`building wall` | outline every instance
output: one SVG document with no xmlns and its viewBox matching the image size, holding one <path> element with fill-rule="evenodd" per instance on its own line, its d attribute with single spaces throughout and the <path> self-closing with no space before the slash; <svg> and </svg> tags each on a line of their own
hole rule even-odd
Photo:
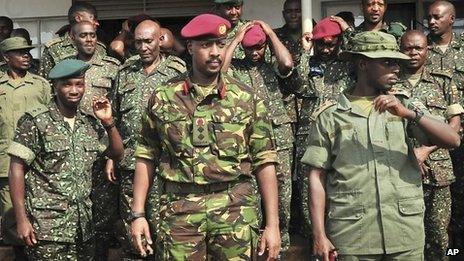
<svg viewBox="0 0 464 261">
<path fill-rule="evenodd" d="M 286 0 L 244 0 L 244 10 L 243 17 L 246 19 L 256 19 L 258 18 L 271 25 L 271 27 L 276 28 L 282 26 L 284 22 L 283 21 L 282 14 L 283 4 Z"/>
</svg>

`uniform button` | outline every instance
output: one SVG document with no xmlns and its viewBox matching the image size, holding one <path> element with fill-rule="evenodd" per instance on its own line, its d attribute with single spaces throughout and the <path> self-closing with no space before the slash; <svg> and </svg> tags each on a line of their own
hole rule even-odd
<svg viewBox="0 0 464 261">
<path fill-rule="evenodd" d="M 200 149 L 199 148 L 195 148 L 194 152 L 195 151 L 197 153 L 201 152 L 200 151 Z"/>
</svg>

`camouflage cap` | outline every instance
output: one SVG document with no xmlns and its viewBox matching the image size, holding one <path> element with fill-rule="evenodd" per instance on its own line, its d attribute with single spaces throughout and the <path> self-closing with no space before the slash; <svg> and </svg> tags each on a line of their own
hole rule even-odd
<svg viewBox="0 0 464 261">
<path fill-rule="evenodd" d="M 230 4 L 241 5 L 243 4 L 243 0 L 214 0 L 214 3 L 217 4 Z"/>
<path fill-rule="evenodd" d="M 86 71 L 90 66 L 90 64 L 86 63 L 83 61 L 75 59 L 67 59 L 60 62 L 54 66 L 51 70 L 49 74 L 49 78 L 52 79 L 64 79 L 79 78 L 83 76 Z"/>
<path fill-rule="evenodd" d="M 27 40 L 22 37 L 12 37 L 4 40 L 0 43 L 0 51 L 2 52 L 6 52 L 14 50 L 33 49 L 34 47 L 28 44 Z"/>
<path fill-rule="evenodd" d="M 376 59 L 386 58 L 404 60 L 410 60 L 410 57 L 400 52 L 398 44 L 394 36 L 390 34 L 379 31 L 365 31 L 357 34 L 351 39 L 347 49 L 340 54 L 340 58 L 345 59 L 349 59 L 355 54 L 361 55 L 365 56 L 369 58 Z"/>
</svg>

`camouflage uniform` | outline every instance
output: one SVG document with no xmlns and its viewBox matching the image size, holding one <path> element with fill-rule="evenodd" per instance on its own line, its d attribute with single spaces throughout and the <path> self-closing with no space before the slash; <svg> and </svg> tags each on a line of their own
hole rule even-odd
<svg viewBox="0 0 464 261">
<path fill-rule="evenodd" d="M 92 167 L 99 155 L 107 149 L 107 136 L 105 131 L 93 117 L 77 113 L 74 128 L 72 130 L 58 109 L 57 104 L 53 101 L 47 106 L 43 105 L 35 108 L 28 112 L 19 120 L 14 139 L 8 150 L 8 154 L 20 158 L 28 165 L 29 169 L 25 177 L 26 196 L 25 197 L 26 207 L 29 219 L 34 229 L 38 245 L 34 247 L 28 247 L 29 257 L 34 260 L 77 260 L 81 256 L 85 260 L 92 260 L 93 254 L 93 245 L 91 241 L 93 236 L 92 207 L 90 196 L 92 185 Z"/>
<path fill-rule="evenodd" d="M 464 38 L 454 34 L 452 40 L 448 48 L 444 54 L 437 45 L 432 42 L 430 35 L 428 37 L 429 42 L 428 61 L 427 66 L 433 71 L 444 71 L 452 75 L 454 81 L 460 93 L 461 99 L 460 104 L 464 105 L 464 100 L 462 100 L 464 89 Z M 453 150 L 451 154 L 456 181 L 451 185 L 452 201 L 452 215 L 450 224 L 451 229 L 452 241 L 454 242 L 453 247 L 463 249 L 464 247 L 464 240 L 462 236 L 464 233 L 464 222 L 462 217 L 464 216 L 464 190 L 462 189 L 464 186 L 464 166 L 462 163 L 464 160 L 464 146 L 461 141 L 461 146 L 457 149 Z"/>
<path fill-rule="evenodd" d="M 294 61 L 295 65 L 299 64 L 301 55 L 303 50 L 300 39 L 295 40 L 288 34 L 290 30 L 285 27 L 287 26 L 283 26 L 283 27 L 275 29 L 274 30 L 279 39 L 289 51 L 291 53 L 293 61 Z"/>
<path fill-rule="evenodd" d="M 255 66 L 245 60 L 232 60 L 232 71 L 233 77 L 253 88 L 260 98 L 264 100 L 265 105 L 272 118 L 272 125 L 274 132 L 274 139 L 276 144 L 278 163 L 276 170 L 278 183 L 279 201 L 279 221 L 282 243 L 282 250 L 287 250 L 290 245 L 290 240 L 288 228 L 290 219 L 290 211 L 292 188 L 291 166 L 293 154 L 293 144 L 294 138 L 292 128 L 292 121 L 286 110 L 283 100 L 282 92 L 279 85 L 278 78 L 284 79 L 289 77 L 280 75 L 278 71 L 277 67 L 265 62 Z"/>
<path fill-rule="evenodd" d="M 158 241 L 160 260 L 219 260 L 238 259 L 249 260 L 254 256 L 258 241 L 257 198 L 252 185 L 253 171 L 264 164 L 276 162 L 276 154 L 272 140 L 272 128 L 267 119 L 267 113 L 264 103 L 251 88 L 226 75 L 221 75 L 219 83 L 208 86 L 199 86 L 192 83 L 186 74 L 172 81 L 169 85 L 158 87 L 150 99 L 147 111 L 143 118 L 142 129 L 138 146 L 135 153 L 136 157 L 155 161 L 157 172 L 164 185 L 164 191 L 161 197 L 161 224 Z"/>
<path fill-rule="evenodd" d="M 379 31 L 383 32 L 388 33 L 395 36 L 395 37 L 398 41 L 407 29 L 407 27 L 402 24 L 398 22 L 393 22 L 389 24 L 385 22 L 383 22 L 382 27 Z M 343 42 L 341 48 L 343 50 L 349 49 L 350 41 L 353 37 L 355 35 L 362 32 L 366 31 L 364 26 L 364 22 L 358 26 L 354 28 L 351 27 L 342 33 L 342 40 Z"/>
<path fill-rule="evenodd" d="M 245 25 L 248 21 L 239 20 L 239 21 L 235 27 L 227 34 L 226 41 L 227 45 L 228 45 L 235 39 L 236 35 L 240 29 L 241 28 Z M 245 57 L 245 53 L 243 47 L 240 45 L 238 45 L 234 52 L 233 58 L 240 59 L 246 58 Z"/>
<path fill-rule="evenodd" d="M 40 61 L 39 75 L 43 77 L 48 79 L 48 75 L 51 69 L 59 62 L 65 59 L 77 56 L 77 50 L 73 42 L 68 33 L 63 36 L 58 38 L 53 39 L 45 44 L 43 52 Z M 102 43 L 98 42 L 95 53 L 100 56 L 106 56 L 106 47 Z"/>
<path fill-rule="evenodd" d="M 349 66 L 344 62 L 337 60 L 322 61 L 316 57 L 310 57 L 308 52 L 304 52 L 301 57 L 301 62 L 297 68 L 299 72 L 299 81 L 293 84 L 300 85 L 302 90 L 300 97 L 302 101 L 298 121 L 298 129 L 296 135 L 295 145 L 297 164 L 296 173 L 297 175 L 301 200 L 301 207 L 304 219 L 305 231 L 311 231 L 310 220 L 310 215 L 308 202 L 309 198 L 308 188 L 309 182 L 307 176 L 309 172 L 310 168 L 300 162 L 307 146 L 306 140 L 310 132 L 310 125 L 312 121 L 311 116 L 317 108 L 329 100 L 336 100 L 338 96 L 345 88 L 350 78 L 348 71 Z"/>
<path fill-rule="evenodd" d="M 113 106 L 115 113 L 115 122 L 118 129 L 123 140 L 125 150 L 124 157 L 117 166 L 118 174 L 120 177 L 119 183 L 120 205 L 120 214 L 125 223 L 127 231 L 125 240 L 126 245 L 125 247 L 130 249 L 130 226 L 129 217 L 133 195 L 133 182 L 135 166 L 135 159 L 134 154 L 136 145 L 136 141 L 141 129 L 141 118 L 150 97 L 156 87 L 164 83 L 170 79 L 186 71 L 185 64 L 180 58 L 173 56 L 169 56 L 158 65 L 157 69 L 149 75 L 145 74 L 140 58 L 136 56 L 127 61 L 121 68 L 118 77 L 116 88 L 113 97 Z M 150 198 L 151 207 L 153 211 L 149 213 L 152 227 L 158 224 L 158 198 L 153 196 L 159 194 L 155 181 L 149 198 Z"/>
<path fill-rule="evenodd" d="M 424 252 L 426 260 L 449 260 L 445 255 L 448 245 L 448 227 L 451 215 L 451 202 L 450 185 L 455 179 L 453 172 L 451 158 L 448 150 L 441 148 L 431 153 L 425 163 L 428 169 L 423 178 L 424 199 L 426 208 L 424 222 L 425 228 L 426 242 Z M 456 87 L 452 81 L 450 74 L 435 72 L 430 72 L 427 68 L 422 74 L 418 83 L 413 87 L 406 77 L 402 77 L 404 81 L 393 88 L 399 88 L 407 90 L 411 93 L 411 98 L 422 102 L 427 108 L 431 114 L 446 119 L 463 113 L 464 109 L 459 104 L 459 94 Z M 421 147 L 420 142 L 416 141 L 414 146 Z"/>
<path fill-rule="evenodd" d="M 7 149 L 13 139 L 16 126 L 19 119 L 28 108 L 42 104 L 48 104 L 51 97 L 51 88 L 47 81 L 40 76 L 27 73 L 24 77 L 17 81 L 10 78 L 6 72 L 0 78 L 0 214 L 2 217 L 2 233 L 6 243 L 17 245 L 24 243 L 16 237 L 16 223 L 9 192 L 8 177 L 8 173 L 10 162 L 10 158 L 6 155 Z"/>
</svg>

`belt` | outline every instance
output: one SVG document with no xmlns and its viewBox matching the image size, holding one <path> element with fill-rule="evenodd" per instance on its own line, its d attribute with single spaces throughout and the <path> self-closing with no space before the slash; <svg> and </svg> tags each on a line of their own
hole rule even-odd
<svg viewBox="0 0 464 261">
<path fill-rule="evenodd" d="M 210 194 L 216 192 L 221 192 L 233 187 L 238 184 L 248 182 L 247 180 L 235 180 L 228 182 L 221 182 L 201 185 L 193 183 L 184 183 L 168 181 L 164 181 L 164 193 L 181 194 Z"/>
</svg>

